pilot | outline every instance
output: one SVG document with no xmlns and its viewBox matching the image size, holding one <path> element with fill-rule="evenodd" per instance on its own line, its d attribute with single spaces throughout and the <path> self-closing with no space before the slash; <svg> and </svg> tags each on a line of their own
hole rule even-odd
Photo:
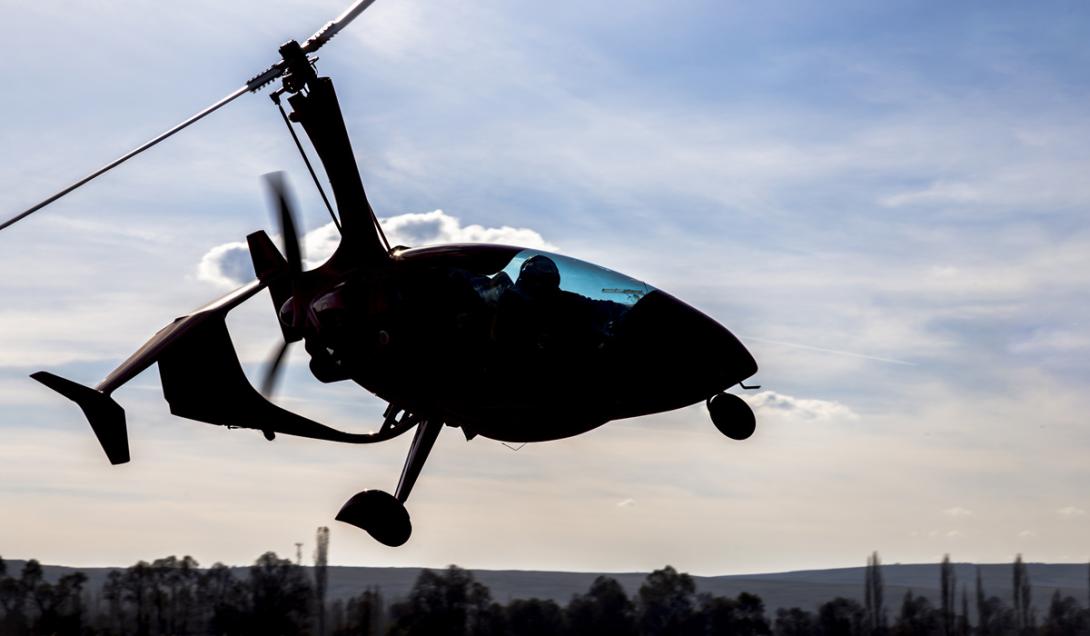
<svg viewBox="0 0 1090 636">
<path fill-rule="evenodd" d="M 515 284 L 515 289 L 531 298 L 538 299 L 546 298 L 560 291 L 560 276 L 559 271 L 554 261 L 545 255 L 535 255 L 524 262 L 520 269 L 519 276 Z"/>
<path fill-rule="evenodd" d="M 588 390 L 595 385 L 594 379 L 601 368 L 605 344 L 609 338 L 613 321 L 624 312 L 625 306 L 608 300 L 595 300 L 581 294 L 562 289 L 560 272 L 555 261 L 544 255 L 536 255 L 523 262 L 514 285 L 504 290 L 500 298 L 493 327 L 493 340 L 504 366 L 519 369 L 518 373 L 500 381 L 513 383 L 512 390 L 532 386 L 537 390 Z"/>
<path fill-rule="evenodd" d="M 572 337 L 583 317 L 583 312 L 577 310 L 578 300 L 587 300 L 576 294 L 563 291 L 560 286 L 561 279 L 559 270 L 554 260 L 544 255 L 535 255 L 522 263 L 515 284 L 501 294 L 493 333 L 498 343 L 506 349 L 506 353 L 518 356 L 529 355 L 543 363 L 542 355 L 552 358 L 570 349 L 577 339 Z"/>
</svg>

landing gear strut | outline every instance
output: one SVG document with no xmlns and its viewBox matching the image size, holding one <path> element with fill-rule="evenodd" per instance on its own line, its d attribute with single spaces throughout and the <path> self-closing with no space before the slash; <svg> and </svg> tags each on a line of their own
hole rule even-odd
<svg viewBox="0 0 1090 636">
<path fill-rule="evenodd" d="M 735 440 L 744 440 L 751 436 L 755 430 L 756 424 L 755 416 L 751 408 L 738 396 L 727 393 L 720 393 L 713 396 L 708 400 L 707 405 L 713 424 L 724 435 Z"/>
<path fill-rule="evenodd" d="M 394 496 L 380 490 L 366 490 L 356 494 L 346 502 L 335 519 L 363 529 L 379 542 L 391 547 L 400 546 L 408 540 L 412 531 L 410 517 L 404 505 L 443 425 L 442 421 L 425 419 L 418 426 Z"/>
</svg>

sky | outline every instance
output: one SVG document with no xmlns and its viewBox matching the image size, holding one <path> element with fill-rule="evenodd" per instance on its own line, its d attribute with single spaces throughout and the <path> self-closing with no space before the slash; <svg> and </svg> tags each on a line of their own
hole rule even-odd
<svg viewBox="0 0 1090 636">
<path fill-rule="evenodd" d="M 717 319 L 740 337 L 758 360 L 760 390 L 745 394 L 759 417 L 756 435 L 740 443 L 716 432 L 703 405 L 610 424 L 580 437 L 513 449 L 444 430 L 409 501 L 415 534 L 402 548 L 386 548 L 332 516 L 359 489 L 395 487 L 409 438 L 363 448 L 225 429 L 170 417 L 153 369 L 113 395 L 128 413 L 132 463 L 111 468 L 77 408 L 26 376 L 42 368 L 92 386 L 164 324 L 252 277 L 238 241 L 271 223 L 259 176 L 286 170 L 301 204 L 309 257 L 318 262 L 334 240 L 327 217 L 275 108 L 262 96 L 249 96 L 0 234 L 0 465 L 0 556 L 71 565 L 122 565 L 172 554 L 245 565 L 265 550 L 310 556 L 316 526 L 331 526 L 331 563 L 347 565 L 632 571 L 664 566 L 706 575 L 860 565 L 873 549 L 887 562 L 979 561 L 1085 561 L 1090 555 L 1090 425 L 1090 234 L 1089 9 L 1084 3 L 736 2 L 686 0 L 670 3 L 381 0 L 321 51 L 318 70 L 333 77 L 370 199 L 395 242 L 493 241 L 550 249 L 609 267 L 668 291 Z M 281 41 L 304 38 L 345 8 L 340 0 L 155 3 L 108 0 L 95 3 L 0 3 L 5 93 L 0 110 L 0 216 L 12 215 L 220 98 L 274 61 Z M 377 427 L 384 405 L 358 386 L 318 384 L 297 348 L 278 402 L 333 425 L 364 431 Z M 228 324 L 251 378 L 279 342 L 275 316 L 264 293 L 232 314 Z"/>
</svg>

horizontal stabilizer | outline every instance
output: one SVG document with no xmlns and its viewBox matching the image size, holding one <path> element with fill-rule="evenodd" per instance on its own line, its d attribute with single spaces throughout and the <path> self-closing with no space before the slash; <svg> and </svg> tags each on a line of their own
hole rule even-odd
<svg viewBox="0 0 1090 636">
<path fill-rule="evenodd" d="M 97 438 L 111 463 L 115 465 L 128 462 L 130 458 L 124 410 L 107 394 L 44 371 L 30 375 L 34 379 L 78 404 L 88 419 Z"/>
</svg>

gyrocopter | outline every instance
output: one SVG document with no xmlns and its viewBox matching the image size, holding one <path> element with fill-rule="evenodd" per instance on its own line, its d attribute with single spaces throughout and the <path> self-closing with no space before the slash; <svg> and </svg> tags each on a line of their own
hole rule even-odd
<svg viewBox="0 0 1090 636">
<path fill-rule="evenodd" d="M 217 103 L 0 225 L 4 229 L 243 95 L 279 82 L 270 92 L 305 160 L 307 156 L 293 128 L 300 125 L 318 156 L 333 194 L 336 212 L 322 193 L 342 235 L 337 249 L 321 266 L 305 272 L 292 207 L 282 178 L 267 177 L 283 237 L 283 254 L 263 230 L 247 236 L 256 280 L 166 325 L 93 389 L 41 370 L 31 377 L 79 404 L 112 465 L 130 461 L 125 414 L 111 394 L 153 364 L 158 363 L 163 393 L 173 415 L 211 424 L 259 430 L 270 441 L 278 434 L 357 444 L 382 442 L 416 429 L 395 493 L 366 489 L 347 500 L 335 518 L 363 529 L 384 545 L 397 546 L 409 540 L 411 524 L 405 503 L 442 427 L 460 428 L 467 440 L 478 436 L 512 443 L 554 440 L 581 434 L 611 421 L 675 409 L 705 401 L 716 429 L 732 439 L 746 439 L 755 429 L 755 415 L 742 399 L 725 391 L 756 374 L 757 363 L 737 338 L 714 320 L 664 292 L 625 275 L 562 255 L 501 245 L 451 244 L 414 248 L 389 246 L 365 192 L 331 79 L 317 75 L 313 54 L 375 1 L 360 0 L 304 42 L 289 41 L 279 48 L 280 60 Z M 352 380 L 388 403 L 380 429 L 370 433 L 346 433 L 285 410 L 268 399 L 290 342 L 304 342 L 312 374 L 323 383 Z M 261 392 L 247 381 L 224 321 L 228 312 L 267 287 L 284 339 L 267 368 Z M 322 187 L 308 160 L 316 186 Z"/>
</svg>

